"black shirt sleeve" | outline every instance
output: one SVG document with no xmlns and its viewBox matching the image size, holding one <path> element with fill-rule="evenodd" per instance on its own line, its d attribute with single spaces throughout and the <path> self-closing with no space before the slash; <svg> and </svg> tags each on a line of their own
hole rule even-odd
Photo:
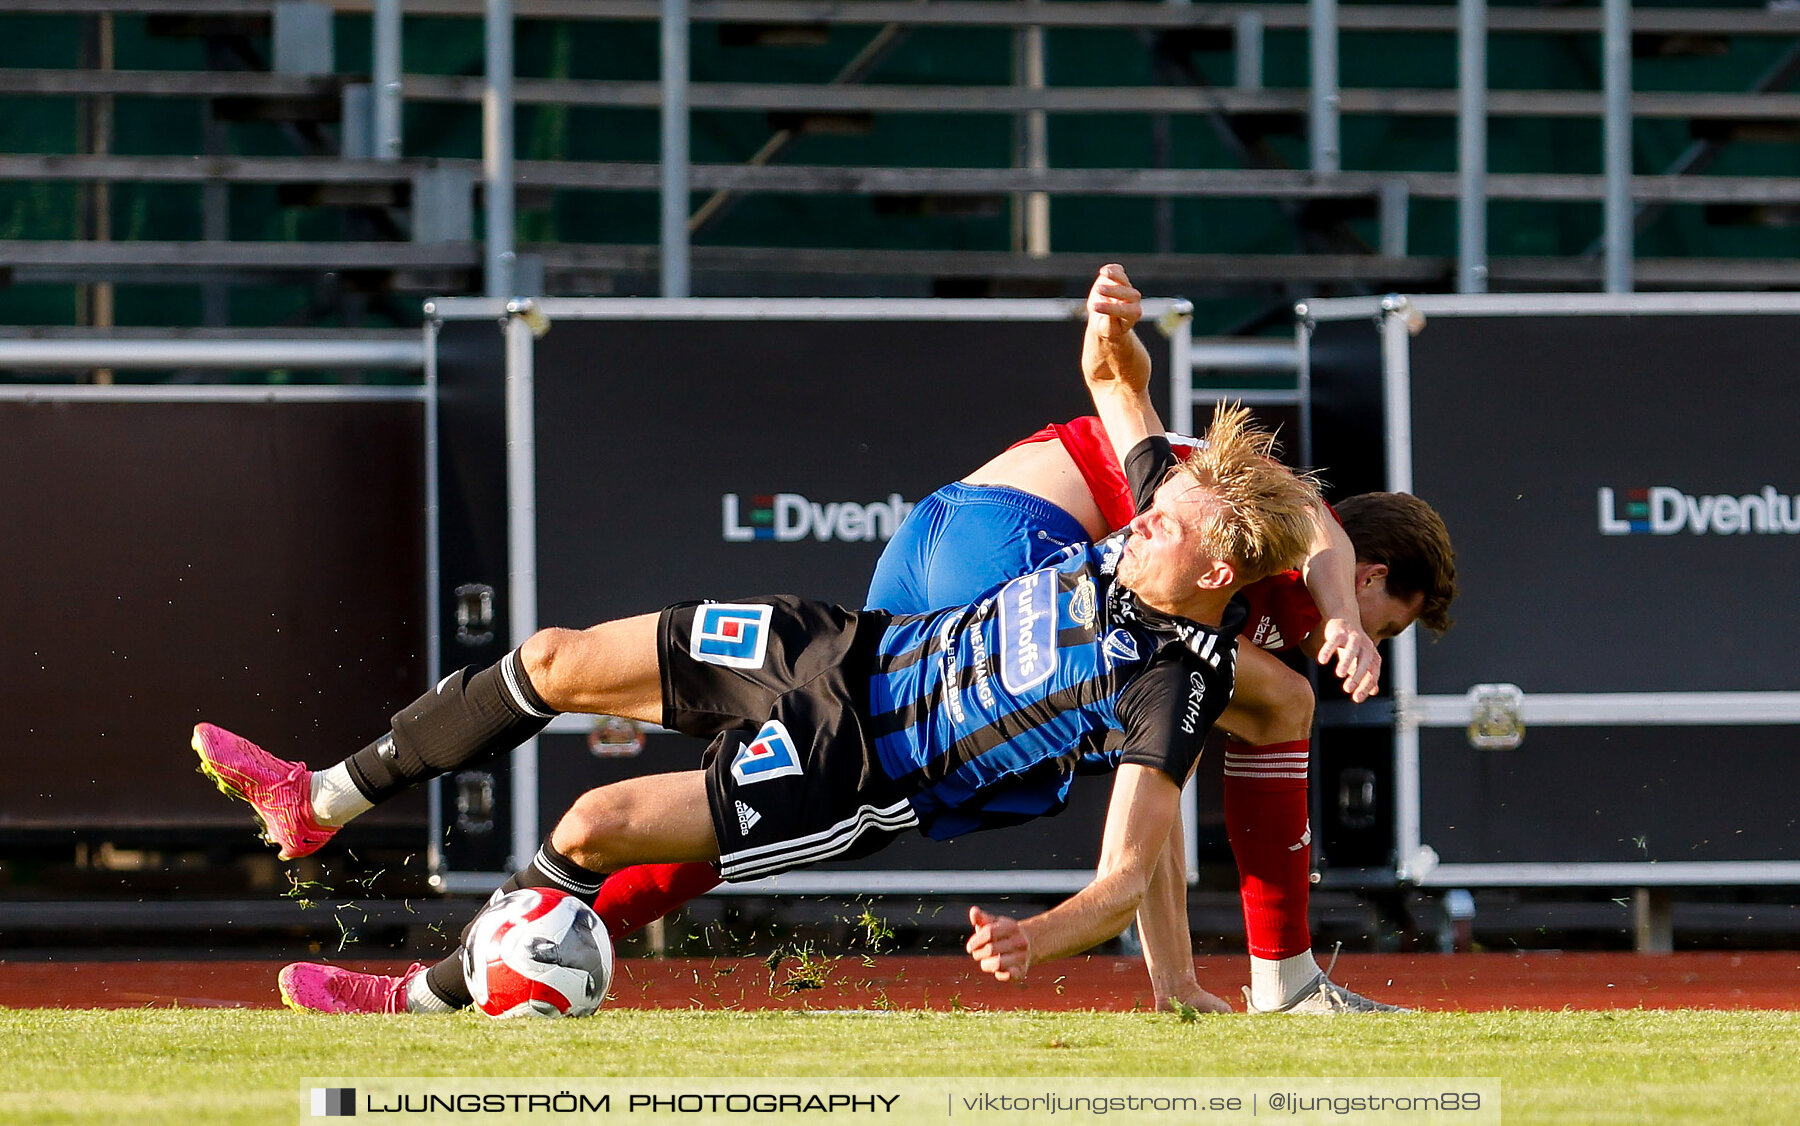
<svg viewBox="0 0 1800 1126">
<path fill-rule="evenodd" d="M 1116 709 L 1125 733 L 1121 761 L 1162 770 L 1178 784 L 1183 784 L 1201 753 L 1208 732 L 1229 703 L 1233 687 L 1233 662 L 1225 660 L 1217 670 L 1178 646 L 1166 646 L 1121 695 Z"/>
<path fill-rule="evenodd" d="M 1168 473 L 1178 463 L 1168 438 L 1161 435 L 1153 435 L 1138 443 L 1126 456 L 1123 468 L 1130 486 L 1137 512 L 1141 513 L 1151 506 L 1155 492 L 1163 483 Z"/>
</svg>

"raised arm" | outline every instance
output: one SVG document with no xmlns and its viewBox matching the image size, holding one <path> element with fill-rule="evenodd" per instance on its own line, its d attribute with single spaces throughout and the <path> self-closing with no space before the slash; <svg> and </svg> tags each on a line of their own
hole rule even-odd
<svg viewBox="0 0 1800 1126">
<path fill-rule="evenodd" d="M 1097 411 L 1120 463 L 1144 437 L 1164 434 L 1165 428 L 1148 393 L 1152 365 L 1151 356 L 1133 329 L 1142 314 L 1142 294 L 1131 285 L 1122 265 L 1108 264 L 1100 269 L 1088 298 L 1088 320 L 1082 355 L 1082 371 Z"/>
<path fill-rule="evenodd" d="M 1120 933 L 1142 904 L 1161 853 L 1177 820 L 1180 789 L 1166 772 L 1128 762 L 1119 768 L 1106 820 L 1101 854 L 1095 879 L 1081 891 L 1050 910 L 1021 920 L 987 913 L 978 906 L 969 909 L 973 932 L 965 947 L 982 968 L 1000 981 L 1023 981 L 1034 964 L 1078 953 Z"/>
<path fill-rule="evenodd" d="M 1133 329 L 1142 315 L 1142 297 L 1120 264 L 1110 263 L 1100 268 L 1087 300 L 1088 320 L 1083 344 L 1082 370 L 1097 411 L 1120 465 L 1145 437 L 1165 434 L 1165 428 L 1148 390 L 1152 369 L 1151 356 Z M 1363 628 L 1355 596 L 1355 549 L 1336 518 L 1321 508 L 1312 512 L 1315 531 L 1311 553 L 1303 566 L 1303 577 L 1323 620 L 1306 649 L 1323 665 L 1337 661 L 1334 671 L 1354 701 L 1361 703 L 1378 691 L 1381 662 L 1376 646 Z"/>
</svg>

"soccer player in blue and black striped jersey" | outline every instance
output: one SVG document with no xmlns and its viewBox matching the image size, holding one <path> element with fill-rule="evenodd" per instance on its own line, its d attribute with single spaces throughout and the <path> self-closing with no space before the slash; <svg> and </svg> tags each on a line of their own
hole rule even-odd
<svg viewBox="0 0 1800 1126">
<path fill-rule="evenodd" d="M 310 851 L 350 816 L 421 781 L 526 740 L 560 711 L 620 715 L 712 739 L 702 770 L 626 780 L 580 796 L 528 866 L 504 887 L 554 886 L 591 899 L 605 873 L 642 862 L 710 861 L 728 881 L 759 878 L 829 859 L 864 856 L 911 829 L 939 839 L 1057 812 L 1080 758 L 1117 768 L 1095 881 L 1058 906 L 1021 921 L 971 908 L 970 954 L 999 981 L 1021 980 L 1035 963 L 1076 953 L 1119 933 L 1138 911 L 1179 910 L 1144 898 L 1207 732 L 1232 695 L 1237 611 L 1230 599 L 1245 584 L 1298 563 L 1310 546 L 1317 490 L 1271 458 L 1272 439 L 1239 408 L 1218 411 L 1204 448 L 1179 462 L 1137 395 L 1095 392 L 1108 433 L 1138 439 L 1124 463 L 1141 511 L 1127 528 L 1096 545 L 1081 544 L 966 606 L 911 617 L 846 609 L 788 596 L 687 604 L 582 630 L 544 629 L 489 669 L 456 672 L 395 717 L 390 731 L 313 782 L 307 770 L 208 724 L 195 731 L 203 766 L 227 791 L 248 799 L 287 852 Z M 283 996 L 298 1007 L 335 1011 L 436 1011 L 469 1003 L 456 957 L 393 979 L 304 964 L 282 971 Z"/>
</svg>

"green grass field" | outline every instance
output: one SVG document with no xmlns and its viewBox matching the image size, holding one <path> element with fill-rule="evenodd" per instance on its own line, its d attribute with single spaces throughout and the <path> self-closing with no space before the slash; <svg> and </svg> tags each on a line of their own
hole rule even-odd
<svg viewBox="0 0 1800 1126">
<path fill-rule="evenodd" d="M 494 1022 L 467 1013 L 449 1017 L 322 1017 L 270 1011 L 145 1009 L 141 1010 L 0 1010 L 0 1122 L 264 1123 L 292 1121 L 308 1076 L 586 1077 L 653 1076 L 1469 1076 L 1501 1079 L 1505 1123 L 1674 1123 L 1789 1124 L 1800 1120 L 1800 1012 L 1619 1012 L 1426 1014 L 1372 1018 L 1258 1019 L 1103 1013 L 902 1013 L 880 1017 L 762 1013 L 605 1011 L 587 1020 Z"/>
</svg>

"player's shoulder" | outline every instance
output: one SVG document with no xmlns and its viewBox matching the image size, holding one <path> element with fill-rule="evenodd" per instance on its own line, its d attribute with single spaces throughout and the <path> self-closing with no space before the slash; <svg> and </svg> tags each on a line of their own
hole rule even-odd
<svg viewBox="0 0 1800 1126">
<path fill-rule="evenodd" d="M 1135 732 L 1185 745 L 1187 741 L 1203 736 L 1229 701 L 1233 684 L 1230 661 L 1211 662 L 1184 645 L 1172 642 L 1161 647 L 1133 678 L 1121 715 L 1128 736 Z"/>
<path fill-rule="evenodd" d="M 1235 671 L 1235 638 L 1209 630 L 1202 634 L 1191 634 L 1164 645 L 1162 652 L 1167 654 L 1167 662 L 1185 679 L 1200 678 L 1229 690 Z"/>
<path fill-rule="evenodd" d="M 1235 664 L 1235 646 L 1230 640 L 1224 640 L 1211 652 L 1205 652 L 1193 646 L 1189 640 L 1160 631 L 1145 631 L 1140 627 L 1136 634 L 1147 643 L 1138 671 L 1139 677 L 1165 680 L 1171 683 L 1183 683 L 1195 675 L 1211 681 L 1223 680 L 1228 684 Z"/>
</svg>

